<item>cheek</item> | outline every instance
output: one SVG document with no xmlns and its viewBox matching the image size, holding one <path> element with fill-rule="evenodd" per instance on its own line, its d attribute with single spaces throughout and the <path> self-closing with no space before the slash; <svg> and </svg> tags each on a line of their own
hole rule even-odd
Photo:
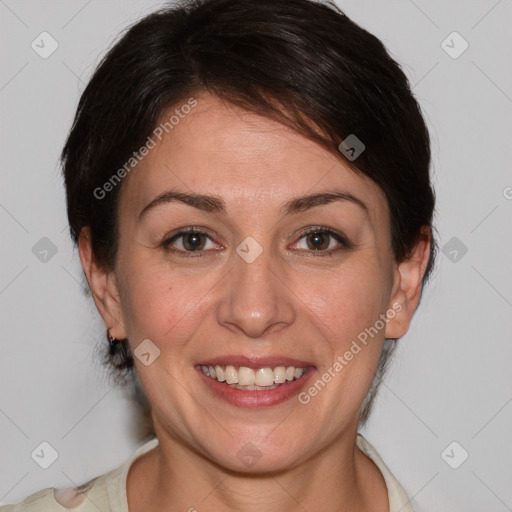
<svg viewBox="0 0 512 512">
<path fill-rule="evenodd" d="M 204 316 L 204 309 L 208 302 L 208 290 L 212 289 L 220 277 L 214 273 L 197 276 L 170 269 L 168 264 L 135 260 L 126 264 L 123 274 L 124 278 L 124 284 L 122 296 L 123 315 L 129 338 L 135 342 L 147 338 L 151 339 L 155 344 L 160 345 L 167 341 L 172 340 L 172 346 L 176 348 L 184 344 L 191 337 L 199 322 Z"/>
<path fill-rule="evenodd" d="M 122 286 L 123 317 L 130 342 L 135 346 L 142 340 L 149 338 L 162 349 L 164 345 L 170 356 L 180 350 L 203 329 L 218 327 L 215 313 L 218 302 L 225 299 L 226 288 L 221 281 L 232 279 L 232 275 L 223 268 L 207 271 L 183 267 L 173 267 L 169 262 L 152 260 L 151 255 L 134 254 L 124 259 L 123 266 L 120 270 Z M 314 337 L 318 336 L 322 341 L 318 346 L 320 352 L 329 352 L 331 356 L 344 351 L 359 334 L 374 324 L 386 306 L 388 289 L 383 270 L 372 254 L 355 254 L 345 263 L 327 270 L 296 268 L 286 273 L 286 285 L 280 290 L 281 300 L 287 301 L 296 312 L 296 325 L 289 326 L 292 330 L 305 328 Z"/>
<path fill-rule="evenodd" d="M 348 344 L 367 328 L 375 324 L 379 317 L 385 310 L 388 298 L 388 287 L 382 274 L 376 266 L 364 265 L 356 265 L 338 269 L 329 274 L 322 277 L 310 277 L 303 282 L 302 301 L 310 312 L 312 317 L 317 319 L 316 323 L 330 341 L 332 349 L 341 349 Z"/>
</svg>

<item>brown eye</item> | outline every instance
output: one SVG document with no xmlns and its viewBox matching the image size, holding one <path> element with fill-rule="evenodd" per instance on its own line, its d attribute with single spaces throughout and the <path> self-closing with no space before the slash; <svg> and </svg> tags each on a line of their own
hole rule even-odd
<svg viewBox="0 0 512 512">
<path fill-rule="evenodd" d="M 192 229 L 188 229 L 186 230 L 182 230 L 163 242 L 162 245 L 165 249 L 171 250 L 175 252 L 187 253 L 196 252 L 200 253 L 218 247 L 206 233 Z"/>
<path fill-rule="evenodd" d="M 187 233 L 182 235 L 184 249 L 187 250 L 194 251 L 203 249 L 206 243 L 206 238 L 204 234 L 198 233 Z"/>
<path fill-rule="evenodd" d="M 298 248 L 306 251 L 319 253 L 316 255 L 328 255 L 343 249 L 350 249 L 352 246 L 344 235 L 327 228 L 315 227 L 317 228 L 312 228 L 302 234 L 296 244 Z"/>
<path fill-rule="evenodd" d="M 331 235 L 324 232 L 317 232 L 306 235 L 306 239 L 309 250 L 323 250 L 329 247 Z"/>
</svg>

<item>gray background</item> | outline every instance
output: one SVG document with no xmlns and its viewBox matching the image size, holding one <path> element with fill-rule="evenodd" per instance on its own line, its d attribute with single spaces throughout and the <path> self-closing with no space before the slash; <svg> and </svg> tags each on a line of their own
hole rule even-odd
<svg viewBox="0 0 512 512">
<path fill-rule="evenodd" d="M 418 511 L 465 512 L 512 510 L 512 412 L 511 339 L 512 317 L 511 228 L 512 196 L 511 150 L 512 100 L 512 0 L 446 1 L 437 0 L 355 1 L 338 2 L 351 18 L 381 38 L 409 76 L 429 124 L 433 140 L 433 171 L 438 200 L 437 221 L 440 245 L 446 247 L 408 335 L 402 339 L 392 369 L 381 390 L 379 402 L 364 432 L 406 489 Z M 81 267 L 67 233 L 64 196 L 57 159 L 71 123 L 79 96 L 99 59 L 122 29 L 163 3 L 151 1 L 46 1 L 0 0 L 1 67 L 0 86 L 1 136 L 0 211 L 1 241 L 0 290 L 1 331 L 0 386 L 0 503 L 13 503 L 42 488 L 77 484 L 120 465 L 140 443 L 133 428 L 135 409 L 124 392 L 115 389 L 98 363 L 97 345 L 104 343 L 104 329 L 91 301 L 81 292 Z M 45 471 L 30 456 L 43 440 L 53 445 L 60 457 Z M 30 46 L 46 30 L 60 45 L 48 59 L 41 58 Z M 440 44 L 455 30 L 469 43 L 468 50 L 453 59 Z M 452 37 L 446 41 L 452 54 L 462 49 L 462 41 Z M 49 243 L 40 239 L 47 237 L 58 252 L 41 252 Z M 449 466 L 461 463 L 465 449 L 470 457 L 456 469 Z"/>
</svg>

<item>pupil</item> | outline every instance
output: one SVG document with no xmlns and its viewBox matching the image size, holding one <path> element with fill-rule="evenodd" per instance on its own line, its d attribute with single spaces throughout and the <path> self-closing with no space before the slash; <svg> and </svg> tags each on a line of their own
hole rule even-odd
<svg viewBox="0 0 512 512">
<path fill-rule="evenodd" d="M 201 240 L 201 234 L 195 233 L 190 233 L 192 234 L 187 234 L 185 238 L 185 246 L 187 249 L 196 250 L 199 248 L 201 248 L 203 244 Z"/>
<path fill-rule="evenodd" d="M 315 233 L 311 235 L 310 234 L 310 239 L 312 242 L 313 249 L 322 249 L 328 247 L 328 242 L 326 245 L 327 238 L 324 234 L 320 233 Z"/>
</svg>

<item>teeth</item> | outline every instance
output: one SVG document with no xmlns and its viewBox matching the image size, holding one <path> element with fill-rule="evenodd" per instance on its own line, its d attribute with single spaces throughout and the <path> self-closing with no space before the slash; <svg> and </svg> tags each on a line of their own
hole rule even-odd
<svg viewBox="0 0 512 512">
<path fill-rule="evenodd" d="M 270 368 L 260 368 L 256 373 L 255 384 L 259 386 L 269 386 L 274 384 L 274 379 L 273 370 Z"/>
<path fill-rule="evenodd" d="M 229 384 L 237 384 L 238 382 L 238 373 L 234 366 L 232 366 L 228 365 L 227 367 L 226 365 L 225 375 L 226 383 Z"/>
<path fill-rule="evenodd" d="M 233 384 L 235 385 L 230 385 L 230 387 L 243 390 L 269 390 L 278 387 L 277 383 L 271 386 L 264 387 L 253 385 L 244 386 L 239 384 Z"/>
<path fill-rule="evenodd" d="M 220 382 L 224 382 L 225 380 L 225 373 L 223 369 L 219 366 L 217 365 L 215 368 L 216 375 L 216 379 Z M 203 372 L 205 367 L 203 365 Z"/>
<path fill-rule="evenodd" d="M 286 380 L 286 369 L 283 365 L 278 367 L 274 368 L 274 382 L 277 383 L 284 383 Z"/>
<path fill-rule="evenodd" d="M 224 366 L 216 365 L 215 367 L 211 366 L 201 366 L 203 372 L 208 376 L 220 382 L 224 382 L 238 389 L 247 389 L 251 390 L 260 389 L 272 389 L 278 385 L 283 383 L 301 378 L 306 372 L 306 368 L 300 368 L 280 366 L 274 368 L 266 367 L 260 368 L 256 370 L 246 367 L 237 367 L 230 365 Z"/>
<path fill-rule="evenodd" d="M 253 386 L 256 380 L 255 373 L 253 369 L 245 367 L 240 367 L 238 371 L 238 383 L 243 386 Z M 257 385 L 261 385 L 258 382 Z"/>
</svg>

